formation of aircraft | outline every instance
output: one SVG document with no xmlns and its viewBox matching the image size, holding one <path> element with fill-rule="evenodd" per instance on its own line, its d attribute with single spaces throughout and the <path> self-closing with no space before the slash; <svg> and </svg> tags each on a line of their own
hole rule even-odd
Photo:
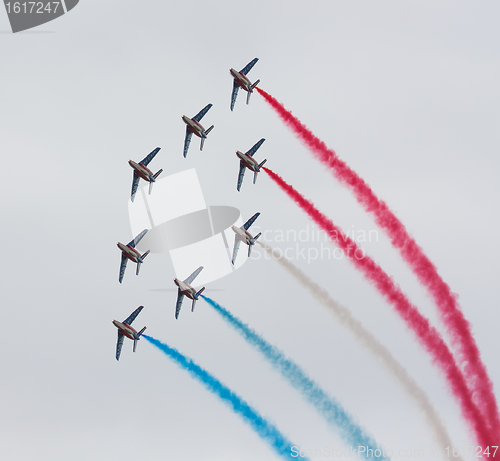
<svg viewBox="0 0 500 461">
<path fill-rule="evenodd" d="M 187 152 L 191 141 L 192 133 L 201 138 L 200 152 L 203 148 L 206 137 L 214 127 L 213 125 L 205 131 L 204 127 L 201 125 L 200 121 L 212 106 L 212 104 L 208 104 L 197 114 L 192 118 L 186 116 L 182 116 L 182 120 L 186 123 L 186 132 L 183 157 L 187 157 Z"/>
<path fill-rule="evenodd" d="M 139 163 L 129 160 L 129 164 L 134 170 L 132 186 L 131 195 L 131 201 L 133 202 L 138 188 L 139 182 L 141 178 L 150 183 L 149 190 L 149 194 L 151 194 L 153 184 L 160 174 L 162 173 L 163 169 L 160 169 L 157 173 L 153 174 L 151 170 L 148 169 L 147 166 L 160 150 L 160 147 L 157 147 L 146 157 Z"/>
<path fill-rule="evenodd" d="M 119 277 L 119 282 L 121 283 L 123 278 L 127 263 L 128 259 L 137 264 L 136 275 L 140 274 L 139 273 L 141 264 L 144 262 L 144 258 L 151 252 L 148 249 L 142 256 L 139 251 L 135 247 L 142 239 L 149 230 L 145 229 L 139 234 L 130 242 L 126 245 L 122 243 L 118 242 L 117 245 L 122 252 Z"/>
<path fill-rule="evenodd" d="M 149 194 L 152 194 L 152 186 L 164 169 L 159 169 L 155 174 L 147 167 L 162 148 L 157 147 L 138 163 L 129 159 L 129 164 L 133 169 L 133 179 L 131 191 L 131 201 L 134 202 L 141 178 L 149 183 Z M 202 150 L 208 135 L 213 129 L 214 125 L 205 130 L 200 122 L 213 105 L 209 104 L 193 117 L 181 116 L 186 126 L 186 131 L 183 155 L 186 159 L 193 133 L 201 139 L 200 150 Z M 127 244 L 117 243 L 118 248 L 122 251 L 119 278 L 119 282 L 122 283 L 128 259 L 137 264 L 136 275 L 138 275 L 145 258 L 151 251 L 147 250 L 143 255 L 135 248 L 149 230 L 145 229 Z M 178 288 L 175 315 L 177 320 L 185 296 L 192 300 L 192 307 L 190 311 L 194 311 L 195 304 L 205 289 L 204 286 L 198 291 L 191 285 L 203 269 L 202 265 L 183 281 L 174 277 L 174 282 Z M 230 75 L 234 78 L 230 109 L 233 111 L 238 92 L 240 88 L 247 92 L 246 104 L 249 104 L 251 94 L 260 81 L 259 79 L 252 84 L 247 75 L 257 62 L 259 58 L 255 58 L 240 71 L 230 68 Z M 134 341 L 133 349 L 135 353 L 137 344 L 146 327 L 137 332 L 131 325 L 142 310 L 144 306 L 139 306 L 129 317 L 122 322 L 113 319 L 112 323 L 118 328 L 118 339 L 116 349 L 116 360 L 119 360 L 125 336 Z M 246 154 L 236 150 L 236 154 L 240 161 L 237 190 L 240 191 L 246 169 L 253 171 L 254 175 L 253 183 L 255 184 L 258 174 L 267 160 L 259 163 L 252 157 L 265 141 L 262 137 Z M 250 257 L 252 247 L 261 234 L 257 234 L 254 238 L 248 230 L 261 213 L 255 213 L 242 227 L 232 226 L 232 230 L 236 233 L 232 259 L 232 264 L 234 265 L 241 241 L 249 246 L 248 255 Z"/>
<path fill-rule="evenodd" d="M 263 138 L 255 144 L 248 152 L 244 153 L 236 150 L 236 154 L 240 160 L 240 166 L 238 179 L 237 190 L 240 191 L 244 175 L 247 168 L 254 172 L 254 178 L 253 183 L 255 184 L 260 168 L 264 165 L 267 160 L 263 160 L 260 164 L 253 158 L 253 156 L 266 139 Z"/>
<path fill-rule="evenodd" d="M 116 349 L 116 360 L 118 361 L 120 357 L 121 351 L 123 345 L 124 337 L 126 337 L 134 341 L 133 348 L 134 353 L 136 349 L 137 342 L 146 329 L 146 326 L 144 327 L 138 332 L 131 326 L 132 323 L 140 312 L 141 312 L 144 306 L 140 306 L 128 317 L 122 322 L 115 320 L 111 321 L 118 329 L 118 337 Z"/>
<path fill-rule="evenodd" d="M 254 89 L 260 82 L 259 80 L 252 84 L 247 76 L 248 72 L 251 70 L 258 60 L 258 58 L 255 58 L 249 63 L 239 72 L 232 68 L 230 68 L 230 74 L 234 77 L 230 108 L 232 112 L 238 93 L 239 87 L 248 92 L 247 93 L 247 97 L 246 104 L 249 105 L 250 96 Z"/>
<path fill-rule="evenodd" d="M 257 234 L 254 238 L 248 231 L 250 227 L 258 217 L 261 214 L 258 212 L 251 217 L 244 225 L 240 227 L 234 226 L 231 227 L 235 234 L 235 240 L 233 252 L 232 263 L 234 265 L 237 255 L 239 248 L 240 243 L 242 242 L 248 245 L 248 257 L 250 257 L 251 253 L 252 246 L 255 244 L 256 240 L 260 237 L 261 233 Z"/>
<path fill-rule="evenodd" d="M 174 277 L 174 282 L 178 287 L 178 293 L 176 305 L 175 318 L 178 319 L 179 314 L 182 304 L 185 295 L 193 301 L 192 306 L 192 311 L 194 311 L 195 304 L 201 294 L 205 289 L 205 287 L 203 287 L 198 291 L 190 285 L 203 269 L 203 266 L 201 266 L 193 272 L 190 276 L 183 281 L 182 281 Z"/>
</svg>

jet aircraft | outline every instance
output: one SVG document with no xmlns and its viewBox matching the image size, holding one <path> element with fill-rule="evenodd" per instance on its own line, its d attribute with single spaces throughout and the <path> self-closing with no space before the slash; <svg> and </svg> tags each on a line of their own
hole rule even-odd
<svg viewBox="0 0 500 461">
<path fill-rule="evenodd" d="M 160 169 L 157 173 L 153 174 L 152 171 L 147 168 L 148 165 L 160 150 L 160 147 L 157 147 L 146 157 L 139 163 L 129 160 L 129 164 L 134 170 L 133 181 L 132 186 L 131 197 L 131 201 L 133 202 L 136 194 L 140 179 L 141 178 L 149 182 L 150 183 L 149 190 L 149 194 L 151 194 L 153 184 L 157 178 L 161 173 L 164 169 Z"/>
<path fill-rule="evenodd" d="M 136 276 L 139 274 L 140 266 L 144 261 L 144 258 L 150 253 L 150 249 L 141 255 L 135 247 L 142 239 L 149 230 L 145 229 L 139 234 L 130 242 L 126 245 L 119 242 L 117 244 L 118 248 L 122 251 L 119 279 L 120 284 L 123 278 L 127 263 L 128 260 L 130 260 L 137 264 Z"/>
<path fill-rule="evenodd" d="M 247 231 L 250 227 L 258 217 L 261 213 L 257 213 L 251 217 L 242 227 L 232 226 L 232 229 L 235 233 L 235 241 L 232 260 L 232 264 L 234 265 L 237 255 L 239 248 L 240 243 L 243 242 L 249 246 L 248 253 L 248 257 L 250 257 L 251 253 L 252 246 L 255 244 L 256 240 L 260 237 L 261 233 L 260 233 L 254 237 Z"/>
<path fill-rule="evenodd" d="M 116 349 L 116 360 L 119 360 L 124 338 L 125 336 L 130 339 L 134 340 L 133 348 L 133 352 L 135 352 L 137 343 L 143 333 L 147 329 L 144 326 L 138 333 L 131 325 L 132 323 L 143 308 L 145 306 L 139 306 L 128 318 L 121 322 L 114 320 L 112 322 L 118 329 L 118 339 Z"/>
<path fill-rule="evenodd" d="M 244 175 L 247 168 L 254 172 L 254 178 L 253 183 L 255 184 L 260 168 L 264 165 L 267 160 L 263 160 L 260 164 L 253 158 L 253 156 L 266 139 L 263 138 L 255 144 L 248 152 L 244 153 L 236 150 L 236 154 L 240 160 L 240 166 L 238 179 L 237 190 L 240 191 Z"/>
<path fill-rule="evenodd" d="M 201 138 L 200 150 L 202 150 L 204 145 L 205 140 L 210 131 L 214 128 L 214 124 L 206 130 L 204 128 L 201 124 L 200 121 L 212 106 L 212 104 L 209 104 L 204 108 L 196 115 L 192 119 L 186 116 L 182 116 L 183 121 L 186 123 L 186 133 L 184 147 L 184 157 L 186 158 L 191 139 L 193 133 L 197 136 Z"/>
<path fill-rule="evenodd" d="M 205 287 L 201 288 L 198 292 L 190 285 L 203 269 L 203 266 L 201 266 L 193 272 L 188 278 L 183 281 L 174 278 L 174 282 L 178 287 L 178 295 L 177 299 L 176 306 L 175 318 L 178 319 L 179 314 L 182 304 L 185 295 L 186 296 L 193 300 L 192 307 L 192 311 L 194 310 L 195 304 L 201 294 L 205 289 Z"/>
<path fill-rule="evenodd" d="M 249 104 L 250 96 L 254 89 L 258 84 L 261 81 L 259 80 L 252 84 L 247 76 L 248 72 L 251 70 L 258 60 L 258 58 L 255 58 L 249 63 L 239 72 L 232 68 L 230 68 L 230 74 L 234 77 L 230 108 L 232 112 L 238 93 L 240 87 L 248 93 L 246 103 Z"/>
</svg>

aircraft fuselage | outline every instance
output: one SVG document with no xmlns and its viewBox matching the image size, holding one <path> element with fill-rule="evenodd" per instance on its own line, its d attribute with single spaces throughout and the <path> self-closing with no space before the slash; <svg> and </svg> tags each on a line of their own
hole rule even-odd
<svg viewBox="0 0 500 461">
<path fill-rule="evenodd" d="M 250 89 L 252 84 L 251 83 L 247 76 L 239 72 L 232 68 L 230 68 L 230 72 L 240 87 L 244 89 L 247 93 Z"/>
<path fill-rule="evenodd" d="M 244 243 L 248 245 L 250 240 L 254 237 L 246 230 L 236 226 L 232 226 L 232 229 L 235 233 L 237 237 L 240 240 Z"/>
<path fill-rule="evenodd" d="M 137 163 L 131 160 L 128 161 L 128 162 L 130 166 L 134 169 L 141 178 L 149 182 L 150 180 L 150 176 L 154 175 L 153 174 L 152 171 L 147 168 L 147 167 L 140 163 Z"/>
<path fill-rule="evenodd" d="M 112 322 L 124 335 L 130 339 L 135 339 L 137 332 L 134 328 L 126 323 L 118 322 L 120 321 L 113 320 Z"/>
<path fill-rule="evenodd" d="M 118 241 L 117 245 L 120 250 L 124 253 L 127 258 L 135 263 L 137 263 L 141 255 L 136 249 L 126 245 L 119 242 Z"/>
<path fill-rule="evenodd" d="M 244 162 L 246 167 L 251 170 L 254 171 L 260 171 L 259 164 L 254 158 L 249 155 L 243 153 L 239 151 L 236 151 L 236 155 Z"/>
<path fill-rule="evenodd" d="M 189 298 L 193 300 L 194 299 L 194 295 L 197 293 L 195 289 L 188 283 L 183 281 L 176 278 L 174 278 L 174 283 L 177 285 L 181 292 Z"/>
<path fill-rule="evenodd" d="M 198 122 L 186 116 L 182 116 L 183 121 L 184 121 L 192 132 L 192 133 L 201 138 L 203 137 L 202 133 L 205 131 L 203 126 Z"/>
</svg>

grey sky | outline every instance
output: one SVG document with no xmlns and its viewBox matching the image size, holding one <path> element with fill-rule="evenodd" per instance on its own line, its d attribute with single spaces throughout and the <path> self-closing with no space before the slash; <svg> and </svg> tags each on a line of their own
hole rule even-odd
<svg viewBox="0 0 500 461">
<path fill-rule="evenodd" d="M 261 358 L 200 301 L 193 315 L 186 305 L 175 322 L 175 293 L 150 290 L 173 287 L 173 269 L 166 255 L 149 255 L 138 278 L 130 266 L 121 286 L 118 281 L 120 255 L 115 243 L 132 239 L 127 211 L 132 175 L 127 159 L 140 160 L 156 146 L 163 147 L 153 162 L 167 175 L 195 167 L 208 205 L 236 206 L 245 218 L 260 210 L 256 228 L 299 232 L 312 224 L 263 173 L 254 186 L 248 174 L 238 194 L 236 150 L 246 151 L 262 137 L 267 138 L 258 155 L 344 229 L 377 229 L 349 192 L 338 184 L 281 123 L 259 95 L 254 94 L 248 107 L 241 91 L 232 114 L 229 109 L 232 84 L 229 67 L 240 69 L 256 56 L 260 59 L 249 75 L 282 102 L 357 171 L 395 211 L 459 297 L 496 389 L 500 393 L 498 285 L 499 173 L 499 5 L 492 1 L 359 1 L 147 2 L 82 0 L 71 12 L 32 31 L 49 33 L 1 33 L 2 85 L 0 102 L 3 252 L 1 301 L 3 317 L 0 392 L 0 452 L 8 461 L 119 460 L 272 460 L 276 455 L 229 409 L 144 340 L 133 355 L 131 341 L 125 342 L 119 364 L 114 358 L 116 331 L 110 320 L 123 320 L 140 304 L 146 305 L 136 324 L 196 360 L 272 420 L 293 441 L 305 448 L 344 445 L 322 420 Z M 209 286 L 225 291 L 207 293 L 289 354 L 347 408 L 380 444 L 388 448 L 430 448 L 435 446 L 424 419 L 402 390 L 339 324 L 277 265 L 262 256 Z M 347 260 L 299 261 L 294 262 L 344 304 L 391 350 L 428 394 L 458 447 L 474 443 L 444 380 L 397 316 Z M 376 240 L 362 244 L 441 331 L 435 307 L 381 232 Z M 201 153 L 194 138 L 187 159 L 181 157 L 185 130 L 181 115 L 193 116 L 208 103 L 213 103 L 206 126 L 215 125 Z M 268 241 L 273 247 L 309 246 L 290 237 L 288 242 Z M 0 31 L 10 30 L 6 14 L 0 12 Z"/>
</svg>

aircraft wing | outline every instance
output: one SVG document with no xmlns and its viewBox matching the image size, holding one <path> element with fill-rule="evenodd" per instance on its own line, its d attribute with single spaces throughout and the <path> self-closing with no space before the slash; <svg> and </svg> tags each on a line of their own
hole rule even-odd
<svg viewBox="0 0 500 461">
<path fill-rule="evenodd" d="M 242 74 L 246 75 L 253 67 L 257 62 L 258 60 L 258 58 L 255 58 L 243 68 L 240 72 Z"/>
<path fill-rule="evenodd" d="M 260 214 L 259 212 L 255 214 L 242 226 L 243 229 L 248 230 L 250 227 L 258 217 Z"/>
<path fill-rule="evenodd" d="M 265 140 L 263 137 L 262 139 L 255 144 L 246 154 L 252 157 L 255 153 L 261 146 Z"/>
<path fill-rule="evenodd" d="M 183 154 L 186 159 L 187 155 L 187 154 L 190 143 L 191 142 L 192 132 L 189 128 L 190 127 L 186 126 L 186 133 L 184 147 L 184 152 Z"/>
<path fill-rule="evenodd" d="M 238 93 L 239 87 L 240 87 L 236 79 L 234 79 L 233 84 L 233 88 L 231 98 L 231 103 L 230 108 L 232 112 L 233 110 Z"/>
<path fill-rule="evenodd" d="M 131 201 L 133 202 L 137 191 L 140 179 L 140 177 L 134 169 L 132 188 L 131 193 Z"/>
<path fill-rule="evenodd" d="M 148 231 L 147 229 L 144 229 L 141 233 L 136 236 L 132 241 L 128 243 L 128 246 L 131 246 L 133 249 L 139 243 Z"/>
<path fill-rule="evenodd" d="M 145 166 L 147 166 L 156 155 L 159 151 L 162 148 L 158 147 L 157 147 L 146 157 L 139 163 Z"/>
<path fill-rule="evenodd" d="M 141 312 L 144 307 L 145 306 L 139 306 L 128 318 L 123 321 L 123 323 L 125 323 L 129 325 L 133 324 L 132 323 L 140 312 Z"/>
<path fill-rule="evenodd" d="M 246 168 L 246 167 L 245 163 L 241 160 L 240 161 L 240 167 L 238 179 L 237 190 L 240 191 Z"/>
<path fill-rule="evenodd" d="M 183 281 L 187 283 L 190 285 L 199 274 L 203 269 L 203 266 L 201 266 L 193 272 L 188 278 Z"/>
<path fill-rule="evenodd" d="M 128 258 L 127 257 L 123 252 L 122 252 L 120 268 L 119 277 L 119 282 L 122 283 L 122 281 L 126 267 Z"/>
<path fill-rule="evenodd" d="M 200 122 L 201 120 L 208 111 L 212 106 L 212 104 L 208 104 L 207 106 L 202 109 L 199 113 L 192 118 L 192 119 L 197 121 Z"/>
<path fill-rule="evenodd" d="M 182 304 L 184 298 L 184 294 L 182 293 L 180 289 L 178 291 L 178 295 L 177 299 L 176 306 L 175 318 L 178 319 L 179 314 Z"/>
<path fill-rule="evenodd" d="M 123 332 L 122 334 L 120 330 L 118 330 L 118 337 L 116 349 L 116 360 L 119 360 L 120 354 L 121 354 L 121 350 L 123 345 L 124 337 Z"/>
<path fill-rule="evenodd" d="M 233 252 L 232 263 L 234 266 L 235 259 L 236 259 L 240 244 L 241 241 L 240 240 L 236 235 L 235 238 L 235 242 Z"/>
</svg>

